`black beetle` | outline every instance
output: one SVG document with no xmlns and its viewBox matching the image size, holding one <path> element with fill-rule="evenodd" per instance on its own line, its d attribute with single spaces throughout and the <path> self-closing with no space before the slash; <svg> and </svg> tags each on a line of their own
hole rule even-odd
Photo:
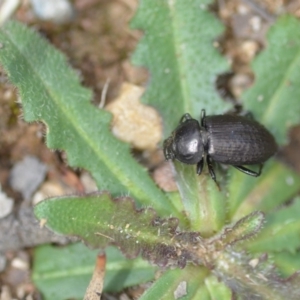
<svg viewBox="0 0 300 300">
<path fill-rule="evenodd" d="M 209 172 L 213 180 L 216 181 L 216 177 L 212 165 L 212 161 L 233 166 L 239 170 L 249 175 L 256 177 L 261 174 L 262 164 L 273 155 L 277 150 L 277 145 L 274 138 L 268 130 L 260 124 L 254 120 L 249 118 L 235 115 L 217 115 L 205 116 L 205 110 L 202 110 L 201 119 L 201 123 L 194 119 L 187 113 L 183 115 L 177 128 L 173 131 L 171 136 L 164 141 L 164 154 L 166 159 L 176 159 L 181 162 L 187 164 L 197 164 L 196 171 L 198 175 L 202 172 L 205 157 L 208 166 Z M 255 165 L 260 163 L 260 170 L 256 172 L 244 167 L 243 165 Z"/>
</svg>

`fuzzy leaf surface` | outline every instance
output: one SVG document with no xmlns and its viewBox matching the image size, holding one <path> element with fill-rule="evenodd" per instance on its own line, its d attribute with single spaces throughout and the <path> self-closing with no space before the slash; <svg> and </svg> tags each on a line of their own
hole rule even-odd
<svg viewBox="0 0 300 300">
<path fill-rule="evenodd" d="M 155 211 L 151 208 L 137 210 L 132 199 L 128 197 L 121 197 L 113 200 L 108 193 L 95 193 L 90 195 L 78 196 L 67 196 L 59 198 L 54 198 L 45 200 L 37 204 L 35 208 L 35 213 L 38 219 L 46 221 L 46 226 L 57 233 L 70 236 L 77 236 L 84 240 L 87 244 L 94 248 L 104 248 L 110 245 L 117 245 L 126 256 L 130 258 L 135 258 L 141 253 L 142 257 L 153 263 L 164 266 L 169 265 L 184 267 L 187 261 L 193 260 L 189 252 L 185 250 L 182 244 L 188 244 L 191 248 L 198 244 L 200 234 L 191 232 L 183 233 L 176 232 L 178 224 L 178 219 L 174 218 L 162 219 L 157 216 Z"/>
<path fill-rule="evenodd" d="M 283 251 L 278 253 L 274 253 L 272 256 L 274 260 L 274 262 L 281 272 L 283 276 L 289 276 L 295 273 L 295 272 L 299 272 L 300 268 L 300 255 L 299 250 L 297 253 L 293 254 L 289 252 L 285 251 Z"/>
<path fill-rule="evenodd" d="M 255 82 L 253 86 L 242 95 L 243 103 L 246 109 L 252 112 L 258 120 L 268 128 L 274 135 L 278 143 L 281 145 L 287 142 L 287 132 L 291 126 L 295 125 L 300 123 L 300 107 L 299 103 L 300 93 L 300 87 L 299 83 L 300 73 L 300 22 L 296 18 L 286 15 L 279 19 L 268 32 L 267 47 L 264 51 L 262 51 L 254 61 L 252 67 L 255 74 Z"/>
<path fill-rule="evenodd" d="M 210 300 L 211 299 L 216 299 L 231 300 L 232 298 L 232 293 L 230 289 L 221 282 L 214 276 L 207 276 L 207 277 L 205 280 L 205 284 L 211 296 Z"/>
<path fill-rule="evenodd" d="M 299 217 L 300 213 L 300 198 L 296 198 L 291 204 L 280 209 L 274 212 L 269 213 L 266 217 L 266 223 L 263 229 L 255 239 L 245 245 L 252 252 L 279 252 L 284 250 L 293 253 L 295 253 L 300 246 L 300 221 Z"/>
<path fill-rule="evenodd" d="M 186 294 L 177 299 L 189 300 L 195 300 L 199 299 L 208 300 L 210 299 L 208 291 L 204 283 L 204 278 L 208 275 L 208 271 L 206 269 L 192 266 L 188 266 L 182 270 L 169 270 L 164 273 L 140 298 L 140 300 L 145 300 L 160 299 L 165 300 L 172 299 L 176 299 L 174 292 L 180 288 L 180 284 L 186 283 Z M 199 298 L 199 294 L 201 294 L 201 298 Z"/>
<path fill-rule="evenodd" d="M 78 243 L 61 248 L 54 247 L 49 245 L 38 247 L 35 251 L 33 273 L 33 281 L 42 293 L 45 300 L 50 300 L 55 299 L 59 300 L 70 299 L 82 299 L 94 268 L 95 262 L 95 258 L 99 250 L 90 250 L 82 244 Z M 126 287 L 131 286 L 149 281 L 154 278 L 155 268 L 140 258 L 132 260 L 125 259 L 122 255 L 119 250 L 114 247 L 108 247 L 105 252 L 107 257 L 106 272 L 104 283 L 104 290 L 109 291 L 118 292 Z"/>
<path fill-rule="evenodd" d="M 263 300 L 267 299 L 282 300 L 287 299 L 292 300 L 296 300 L 300 298 L 300 274 L 295 272 L 291 277 L 284 279 L 278 276 L 279 273 L 269 261 L 265 260 L 264 256 L 257 258 L 252 257 L 243 252 L 237 252 L 232 248 L 228 248 L 227 251 L 223 251 L 218 258 L 214 269 L 212 272 L 238 295 L 240 299 Z"/>
<path fill-rule="evenodd" d="M 231 246 L 241 241 L 247 240 L 257 234 L 261 229 L 263 225 L 264 221 L 264 214 L 259 211 L 255 211 L 241 219 L 235 223 L 225 226 L 222 231 L 217 234 L 208 240 L 213 243 L 216 250 L 224 249 L 230 245 Z"/>
<path fill-rule="evenodd" d="M 35 208 L 35 213 L 40 220 L 46 221 L 46 226 L 56 232 L 67 235 L 78 236 L 93 247 L 103 248 L 109 245 L 117 245 L 127 257 L 135 257 L 140 254 L 144 258 L 153 263 L 164 266 L 173 266 L 184 267 L 188 261 L 198 265 L 204 265 L 211 268 L 216 276 L 221 279 L 237 293 L 243 295 L 259 295 L 260 299 L 282 299 L 286 294 L 288 288 L 293 288 L 292 294 L 299 296 L 298 290 L 294 285 L 299 281 L 283 283 L 279 277 L 273 276 L 274 272 L 269 271 L 270 267 L 260 263 L 258 268 L 252 268 L 250 262 L 252 258 L 241 252 L 235 252 L 233 247 L 227 244 L 234 244 L 240 240 L 252 236 L 261 228 L 263 220 L 261 213 L 254 213 L 227 227 L 224 231 L 209 239 L 202 239 L 198 232 L 181 232 L 177 231 L 178 220 L 174 218 L 164 219 L 158 218 L 153 209 L 136 210 L 131 199 L 127 197 L 112 200 L 109 194 L 104 193 L 85 196 L 54 198 L 40 202 Z M 267 285 L 261 282 L 261 276 L 267 278 Z M 278 295 L 277 286 L 280 291 Z M 238 233 L 241 237 L 237 237 Z"/>
<path fill-rule="evenodd" d="M 230 178 L 228 187 L 229 193 L 229 215 L 233 220 L 237 220 L 250 213 L 254 210 L 259 210 L 265 212 L 271 211 L 297 194 L 300 189 L 300 176 L 289 168 L 277 161 L 271 158 L 264 166 L 261 176 L 254 178 L 246 175 L 232 168 L 229 171 Z"/>
<path fill-rule="evenodd" d="M 99 190 L 109 190 L 113 195 L 130 194 L 141 204 L 151 204 L 156 210 L 168 215 L 172 212 L 180 218 L 176 210 L 161 191 L 157 188 L 146 172 L 130 155 L 128 145 L 117 140 L 111 133 L 109 128 L 111 119 L 110 113 L 96 109 L 90 102 L 91 98 L 91 92 L 80 85 L 78 76 L 67 64 L 65 57 L 51 46 L 35 32 L 16 22 L 9 22 L 0 31 L 0 42 L 2 46 L 0 50 L 0 62 L 8 74 L 11 82 L 16 85 L 21 95 L 24 114 L 24 118 L 27 122 L 42 121 L 47 125 L 47 134 L 46 138 L 48 147 L 54 149 L 62 149 L 66 151 L 69 164 L 74 167 L 84 168 L 90 171 L 97 183 Z"/>
<path fill-rule="evenodd" d="M 139 2 L 138 10 L 132 22 L 133 27 L 143 30 L 144 35 L 139 44 L 133 58 L 133 62 L 147 68 L 150 73 L 150 83 L 143 98 L 144 102 L 157 108 L 163 117 L 165 137 L 170 134 L 183 114 L 188 112 L 194 117 L 198 119 L 200 115 L 201 109 L 206 109 L 208 114 L 222 113 L 229 105 L 222 101 L 216 91 L 215 84 L 217 75 L 228 70 L 228 63 L 220 54 L 214 46 L 214 42 L 223 30 L 223 26 L 208 10 L 209 0 L 176 0 L 172 1 L 160 0 L 144 0 Z"/>
<path fill-rule="evenodd" d="M 225 190 L 219 191 L 217 186 L 205 170 L 201 176 L 196 175 L 195 166 L 188 165 L 175 161 L 173 161 L 177 172 L 176 177 L 177 184 L 186 214 L 187 214 L 190 222 L 190 230 L 201 231 L 202 236 L 207 237 L 220 230 L 225 224 L 226 211 Z"/>
</svg>

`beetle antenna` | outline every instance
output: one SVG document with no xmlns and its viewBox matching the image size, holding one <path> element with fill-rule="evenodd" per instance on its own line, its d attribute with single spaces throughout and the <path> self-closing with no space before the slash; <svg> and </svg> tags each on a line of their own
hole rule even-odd
<svg viewBox="0 0 300 300">
<path fill-rule="evenodd" d="M 201 122 L 201 127 L 204 127 L 204 121 L 206 114 L 205 109 L 202 109 L 201 112 L 201 118 L 200 122 L 201 120 L 200 124 Z"/>
</svg>

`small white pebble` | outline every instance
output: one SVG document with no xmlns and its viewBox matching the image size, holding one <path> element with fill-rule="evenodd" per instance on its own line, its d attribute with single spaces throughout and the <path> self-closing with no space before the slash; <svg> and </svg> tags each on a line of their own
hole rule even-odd
<svg viewBox="0 0 300 300">
<path fill-rule="evenodd" d="M 13 167 L 10 173 L 9 181 L 12 188 L 17 191 L 21 193 L 24 199 L 26 200 L 30 199 L 41 183 L 43 182 L 47 172 L 47 166 L 35 157 L 29 155 L 24 157 L 22 161 L 17 162 Z"/>
<path fill-rule="evenodd" d="M 247 6 L 240 4 L 239 6 L 238 4 L 237 10 L 240 15 L 245 15 L 249 13 L 249 8 Z"/>
<path fill-rule="evenodd" d="M 260 31 L 261 27 L 261 21 L 260 17 L 256 16 L 253 16 L 250 20 L 250 24 L 252 28 L 253 31 L 256 32 Z"/>
<path fill-rule="evenodd" d="M 178 299 L 186 295 L 187 295 L 187 283 L 186 281 L 182 281 L 182 283 L 181 281 L 174 292 L 174 298 L 177 299 Z"/>
<path fill-rule="evenodd" d="M 37 16 L 38 17 L 43 20 L 48 20 L 58 24 L 70 22 L 74 16 L 74 10 L 72 4 L 67 0 L 31 0 L 31 3 L 34 11 Z"/>
<path fill-rule="evenodd" d="M 1 298 L 0 299 L 3 300 L 9 300 L 13 299 L 11 295 L 11 292 L 8 286 L 4 285 L 2 286 L 1 287 L 1 295 L 0 293 Z"/>
<path fill-rule="evenodd" d="M 7 197 L 7 195 L 3 192 L 1 191 L 1 187 L 0 190 L 0 219 L 5 217 L 11 213 L 13 209 L 13 206 L 14 202 L 11 198 Z"/>
<path fill-rule="evenodd" d="M 17 257 L 13 259 L 11 263 L 11 266 L 17 269 L 24 270 L 28 270 L 29 268 L 28 262 L 25 261 Z"/>
<path fill-rule="evenodd" d="M 254 268 L 258 265 L 259 261 L 259 259 L 257 258 L 255 258 L 249 261 L 249 265 L 253 268 Z"/>
</svg>

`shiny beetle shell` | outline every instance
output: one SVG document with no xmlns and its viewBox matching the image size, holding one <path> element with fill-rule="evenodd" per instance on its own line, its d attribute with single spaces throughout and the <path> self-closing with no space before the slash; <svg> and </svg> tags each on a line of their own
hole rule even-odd
<svg viewBox="0 0 300 300">
<path fill-rule="evenodd" d="M 277 150 L 277 146 L 274 138 L 265 127 L 253 120 L 241 116 L 223 115 L 217 115 L 215 116 L 209 116 L 204 118 L 204 127 L 208 134 L 208 153 L 213 161 L 219 162 L 224 164 L 237 165 L 246 165 L 259 164 L 264 162 L 273 155 Z"/>
<path fill-rule="evenodd" d="M 187 164 L 194 164 L 198 163 L 201 159 L 204 152 L 203 145 L 201 141 L 201 136 L 199 122 L 194 119 L 188 119 L 177 127 L 176 131 L 174 135 L 171 139 L 172 143 L 172 152 L 175 156 L 176 159 Z"/>
<path fill-rule="evenodd" d="M 261 174 L 262 163 L 263 163 L 277 152 L 277 145 L 273 136 L 266 128 L 254 120 L 246 117 L 231 115 L 219 115 L 205 116 L 205 110 L 202 110 L 202 115 L 200 123 L 188 114 L 183 115 L 179 124 L 170 137 L 164 141 L 164 154 L 166 159 L 176 159 L 181 162 L 187 164 L 197 164 L 197 173 L 201 175 L 205 158 L 207 163 L 211 177 L 216 180 L 215 174 L 212 165 L 212 161 L 230 165 L 247 174 L 256 177 Z M 244 165 L 255 165 L 260 164 L 260 169 L 257 173 L 243 166 Z"/>
</svg>

